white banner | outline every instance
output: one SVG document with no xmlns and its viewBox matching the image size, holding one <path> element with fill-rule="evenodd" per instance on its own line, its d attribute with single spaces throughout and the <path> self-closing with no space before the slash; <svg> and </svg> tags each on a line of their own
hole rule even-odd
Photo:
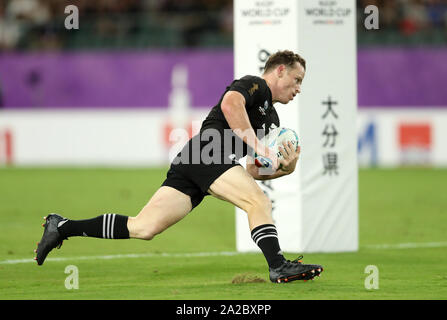
<svg viewBox="0 0 447 320">
<path fill-rule="evenodd" d="M 358 122 L 358 152 L 359 164 L 363 167 L 377 166 L 384 167 L 392 167 L 410 165 L 447 167 L 447 108 L 435 108 L 421 107 L 409 109 L 377 108 L 364 109 L 359 113 Z"/>
<path fill-rule="evenodd" d="M 53 110 L 31 111 L 0 111 L 0 163 L 11 163 L 15 165 L 36 166 L 42 165 L 109 166 L 142 166 L 167 165 L 172 158 L 184 145 L 191 135 L 199 130 L 204 113 L 200 112 L 193 113 L 190 118 L 184 119 L 185 127 L 176 126 L 167 109 L 157 111 L 151 110 L 67 110 L 57 111 Z"/>
<path fill-rule="evenodd" d="M 84 110 L 57 111 L 53 110 L 41 111 L 0 111 L 0 164 L 24 165 L 35 166 L 62 165 L 75 166 L 79 165 L 132 166 L 146 166 L 167 165 L 170 157 L 180 149 L 192 131 L 196 132 L 200 128 L 201 120 L 207 115 L 208 109 L 194 111 L 191 122 L 185 117 L 182 125 L 178 125 L 172 119 L 169 109 L 139 111 L 121 110 L 88 111 Z M 360 166 L 365 167 L 377 166 L 382 167 L 395 167 L 405 165 L 416 165 L 442 167 L 447 167 L 447 108 L 393 108 L 376 108 L 360 109 L 357 118 L 356 138 L 358 147 L 357 156 Z M 285 194 L 272 189 L 271 183 L 267 182 L 261 186 L 276 199 Z M 299 184 L 295 175 L 281 178 L 275 182 L 290 180 L 285 183 Z M 320 143 L 324 144 L 326 137 L 322 135 Z M 303 145 L 302 159 L 306 156 Z"/>
<path fill-rule="evenodd" d="M 289 49 L 299 53 L 307 60 L 307 70 L 300 97 L 286 106 L 275 104 L 281 120 L 281 125 L 294 129 L 299 135 L 302 153 L 297 170 L 293 175 L 259 184 L 273 201 L 273 218 L 277 227 L 282 250 L 294 252 L 323 252 L 354 251 L 358 249 L 357 149 L 356 128 L 357 95 L 356 90 L 356 32 L 355 1 L 281 0 L 262 1 L 250 0 L 236 0 L 234 8 L 235 30 L 235 78 L 248 74 L 260 75 L 268 55 L 280 50 Z M 246 214 L 237 208 L 236 222 L 237 251 L 255 251 L 259 250 L 250 238 Z"/>
</svg>

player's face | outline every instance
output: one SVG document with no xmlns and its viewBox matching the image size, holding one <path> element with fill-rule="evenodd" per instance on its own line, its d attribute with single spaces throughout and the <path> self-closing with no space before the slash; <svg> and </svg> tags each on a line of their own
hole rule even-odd
<svg viewBox="0 0 447 320">
<path fill-rule="evenodd" d="M 293 68 L 288 67 L 284 67 L 284 69 L 280 72 L 280 76 L 278 82 L 278 102 L 285 104 L 291 101 L 297 94 L 301 92 L 301 85 L 305 75 L 305 71 L 303 67 L 297 62 Z"/>
</svg>

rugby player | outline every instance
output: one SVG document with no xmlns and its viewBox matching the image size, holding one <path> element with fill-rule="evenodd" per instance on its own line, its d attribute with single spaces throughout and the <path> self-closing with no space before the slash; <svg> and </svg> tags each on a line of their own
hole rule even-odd
<svg viewBox="0 0 447 320">
<path fill-rule="evenodd" d="M 277 231 L 272 219 L 272 209 L 271 202 L 255 181 L 279 178 L 295 171 L 301 148 L 294 149 L 291 143 L 285 144 L 280 149 L 284 159 L 279 160 L 274 151 L 262 144 L 255 130 L 264 134 L 281 125 L 273 103 L 288 104 L 301 90 L 301 86 L 306 70 L 306 61 L 298 54 L 286 50 L 275 53 L 267 60 L 262 77 L 246 76 L 233 82 L 227 87 L 218 104 L 212 109 L 203 123 L 199 133 L 190 140 L 172 162 L 165 181 L 135 218 L 116 214 L 104 214 L 94 218 L 85 220 L 71 220 L 56 214 L 51 214 L 45 217 L 44 232 L 36 250 L 38 265 L 42 265 L 49 252 L 56 247 L 60 248 L 64 239 L 75 236 L 83 236 L 112 239 L 124 239 L 133 238 L 150 240 L 183 218 L 197 206 L 205 196 L 210 195 L 233 204 L 246 212 L 253 241 L 257 244 L 265 256 L 269 269 L 269 277 L 272 282 L 287 282 L 295 280 L 308 280 L 320 275 L 323 270 L 321 265 L 304 264 L 298 259 L 291 261 L 284 257 L 280 248 Z M 273 170 L 268 174 L 255 164 L 251 156 L 254 152 L 271 160 Z M 239 164 L 238 160 L 247 155 L 247 164 L 246 169 Z"/>
</svg>

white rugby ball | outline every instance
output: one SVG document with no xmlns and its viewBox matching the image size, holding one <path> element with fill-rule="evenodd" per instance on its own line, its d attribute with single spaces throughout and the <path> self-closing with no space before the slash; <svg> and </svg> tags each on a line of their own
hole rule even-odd
<svg viewBox="0 0 447 320">
<path fill-rule="evenodd" d="M 296 152 L 299 145 L 299 141 L 298 136 L 295 131 L 289 128 L 280 127 L 270 131 L 268 135 L 265 136 L 259 141 L 264 145 L 276 152 L 278 159 L 284 159 L 283 155 L 279 149 L 280 146 L 284 149 L 283 142 L 291 142 Z M 269 168 L 272 164 L 271 160 L 265 157 L 258 155 L 255 152 L 254 157 L 256 166 Z"/>
</svg>

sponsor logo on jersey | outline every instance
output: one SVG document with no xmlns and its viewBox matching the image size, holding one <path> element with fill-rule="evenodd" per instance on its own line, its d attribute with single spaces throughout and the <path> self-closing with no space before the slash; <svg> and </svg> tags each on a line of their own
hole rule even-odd
<svg viewBox="0 0 447 320">
<path fill-rule="evenodd" d="M 260 113 L 265 116 L 266 114 L 266 110 L 268 109 L 269 105 L 268 101 L 267 100 L 264 102 L 264 106 L 260 106 L 259 109 Z"/>
<path fill-rule="evenodd" d="M 253 85 L 248 91 L 251 97 L 253 95 L 256 90 L 258 90 L 259 86 L 257 83 L 253 83 Z"/>
</svg>

